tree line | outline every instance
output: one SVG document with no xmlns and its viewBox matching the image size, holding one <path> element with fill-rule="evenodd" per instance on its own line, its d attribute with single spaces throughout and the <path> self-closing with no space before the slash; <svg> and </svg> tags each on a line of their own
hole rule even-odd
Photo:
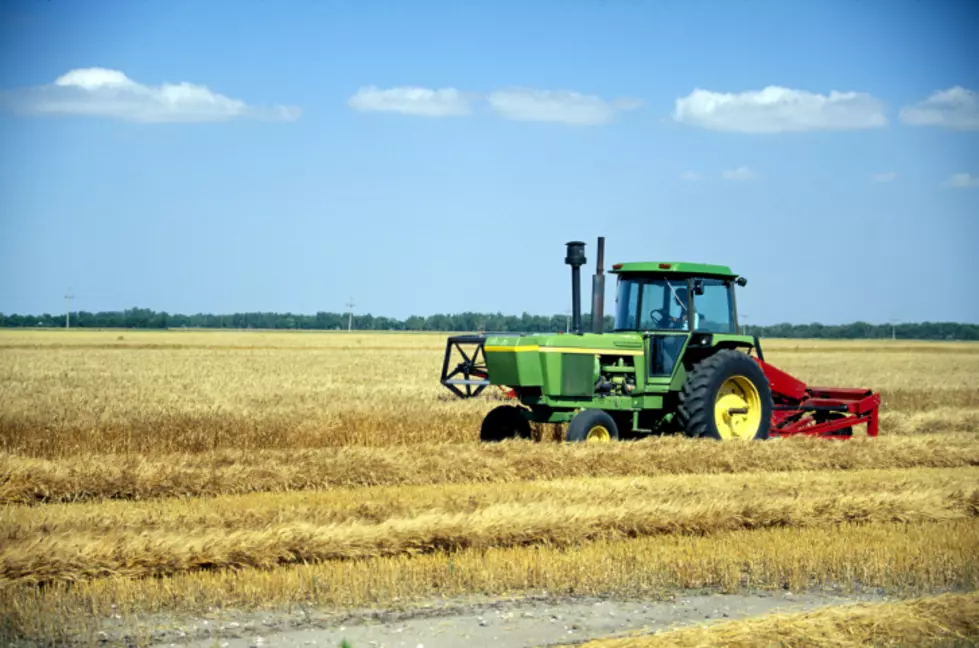
<svg viewBox="0 0 979 648">
<path fill-rule="evenodd" d="M 286 313 L 260 312 L 225 314 L 173 314 L 140 308 L 132 308 L 121 311 L 77 312 L 70 314 L 70 326 L 81 328 L 167 329 L 171 328 L 345 330 L 349 327 L 359 331 L 443 331 L 549 332 L 566 331 L 571 326 L 568 315 L 505 315 L 501 313 L 480 313 L 470 312 L 409 317 L 403 320 L 366 314 L 349 316 L 344 313 L 318 312 L 314 315 Z M 855 322 L 839 325 L 781 323 L 772 325 L 752 325 L 743 327 L 745 333 L 771 338 L 879 339 L 886 338 L 929 340 L 979 340 L 979 324 L 944 322 L 903 323 L 894 325 Z M 65 315 L 5 315 L 0 312 L 0 327 L 65 327 Z M 591 314 L 583 313 L 581 322 L 585 330 L 591 330 Z M 605 331 L 612 330 L 614 319 L 609 315 L 605 315 Z"/>
<path fill-rule="evenodd" d="M 257 312 L 226 314 L 174 314 L 133 307 L 123 311 L 92 312 L 82 311 L 70 313 L 70 326 L 81 328 L 119 328 L 142 329 L 196 328 L 336 330 L 345 330 L 349 327 L 361 331 L 525 331 L 532 332 L 563 331 L 570 327 L 570 319 L 567 315 L 544 316 L 525 314 L 518 316 L 467 312 L 456 314 L 438 314 L 427 316 L 411 316 L 404 320 L 367 314 L 350 316 L 344 313 L 318 312 L 314 315 L 289 313 Z M 66 327 L 66 314 L 20 315 L 0 315 L 0 327 Z M 591 314 L 583 314 L 582 319 L 583 327 L 591 328 Z M 611 316 L 605 316 L 606 330 L 610 329 L 614 321 Z"/>
</svg>

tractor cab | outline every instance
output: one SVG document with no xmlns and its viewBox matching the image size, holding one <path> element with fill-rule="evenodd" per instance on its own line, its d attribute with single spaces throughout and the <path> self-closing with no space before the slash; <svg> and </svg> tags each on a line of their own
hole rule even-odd
<svg viewBox="0 0 979 648">
<path fill-rule="evenodd" d="M 739 333 L 734 285 L 746 285 L 746 281 L 723 265 L 677 262 L 616 263 L 610 271 L 618 276 L 613 332 L 641 332 L 649 349 L 648 381 L 652 383 L 671 382 L 679 376 L 681 358 L 686 358 L 688 366 L 711 353 L 723 336 L 728 338 L 721 344 L 751 347 L 750 340 L 736 340 Z"/>
<path fill-rule="evenodd" d="M 727 266 L 686 263 L 648 263 L 617 263 L 612 268 L 612 273 L 618 274 L 614 323 L 614 331 L 635 331 L 702 332 L 728 334 L 739 333 L 734 285 L 746 285 L 745 280 L 731 272 Z"/>
</svg>

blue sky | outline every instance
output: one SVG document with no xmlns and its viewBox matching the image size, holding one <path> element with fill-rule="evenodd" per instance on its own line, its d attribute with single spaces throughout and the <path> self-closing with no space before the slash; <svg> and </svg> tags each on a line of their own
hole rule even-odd
<svg viewBox="0 0 979 648">
<path fill-rule="evenodd" d="M 586 278 L 594 271 L 595 238 L 606 235 L 607 261 L 692 260 L 727 264 L 750 279 L 739 300 L 749 323 L 950 320 L 979 322 L 979 5 L 967 0 L 686 1 L 588 0 L 521 2 L 258 2 L 6 0 L 0 14 L 0 312 L 60 312 L 70 285 L 78 309 L 93 311 L 139 306 L 172 312 L 341 311 L 351 295 L 359 311 L 395 317 L 466 310 L 557 314 L 569 308 L 570 284 L 563 243 L 577 238 L 588 243 Z"/>
</svg>

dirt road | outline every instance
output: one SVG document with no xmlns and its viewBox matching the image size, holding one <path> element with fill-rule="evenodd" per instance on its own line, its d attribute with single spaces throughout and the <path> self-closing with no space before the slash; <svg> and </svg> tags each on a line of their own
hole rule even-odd
<svg viewBox="0 0 979 648">
<path fill-rule="evenodd" d="M 195 648 L 340 647 L 345 640 L 350 648 L 436 648 L 490 646 L 501 648 L 520 648 L 577 642 L 616 634 L 647 633 L 673 626 L 688 625 L 742 618 L 775 611 L 798 611 L 848 602 L 882 600 L 871 593 L 845 597 L 811 593 L 780 593 L 739 595 L 703 594 L 679 595 L 667 601 L 532 598 L 515 600 L 443 601 L 406 610 L 367 610 L 340 615 L 301 610 L 289 614 L 223 613 L 220 619 L 171 619 L 153 638 L 157 645 L 191 646 Z"/>
</svg>

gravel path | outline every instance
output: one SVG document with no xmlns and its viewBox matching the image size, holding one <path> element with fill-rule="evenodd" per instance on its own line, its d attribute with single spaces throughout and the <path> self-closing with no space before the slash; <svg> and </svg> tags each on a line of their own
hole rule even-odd
<svg viewBox="0 0 979 648">
<path fill-rule="evenodd" d="M 882 600 L 876 595 L 834 596 L 825 594 L 780 592 L 768 594 L 703 594 L 677 595 L 673 600 L 649 602 L 630 600 L 544 598 L 478 602 L 444 601 L 409 610 L 364 610 L 342 616 L 309 611 L 280 616 L 239 612 L 224 615 L 224 620 L 190 619 L 165 623 L 170 628 L 156 634 L 155 645 L 190 646 L 194 648 L 339 647 L 345 639 L 351 648 L 435 648 L 489 646 L 501 648 L 520 648 L 577 642 L 624 633 L 647 633 L 673 626 L 690 625 L 748 617 L 775 611 L 798 611 L 851 602 Z"/>
</svg>

